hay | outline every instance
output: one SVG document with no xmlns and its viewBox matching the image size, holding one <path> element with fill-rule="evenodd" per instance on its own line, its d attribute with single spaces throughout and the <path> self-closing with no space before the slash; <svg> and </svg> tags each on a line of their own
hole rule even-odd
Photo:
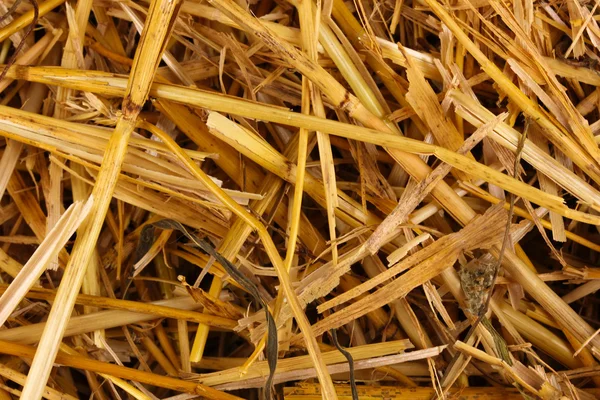
<svg viewBox="0 0 600 400">
<path fill-rule="evenodd" d="M 460 393 L 463 398 L 595 398 L 600 381 L 598 321 L 600 192 L 600 106 L 600 35 L 598 3 L 514 1 L 312 1 L 153 0 L 4 1 L 0 6 L 0 317 L 0 400 L 15 398 L 214 398 L 445 398 Z"/>
</svg>

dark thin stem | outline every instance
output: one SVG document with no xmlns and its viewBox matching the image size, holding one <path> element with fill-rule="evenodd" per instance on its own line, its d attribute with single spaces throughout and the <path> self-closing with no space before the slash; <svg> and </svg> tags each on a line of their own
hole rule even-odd
<svg viewBox="0 0 600 400">
<path fill-rule="evenodd" d="M 183 234 L 197 247 L 201 249 L 216 260 L 237 283 L 247 292 L 253 296 L 258 305 L 263 307 L 266 315 L 267 329 L 266 356 L 269 368 L 269 374 L 265 386 L 266 400 L 271 400 L 273 397 L 273 382 L 278 359 L 278 345 L 277 328 L 273 317 L 267 304 L 263 299 L 255 283 L 239 271 L 231 262 L 218 252 L 208 241 L 199 238 L 195 235 L 189 232 L 180 222 L 169 219 L 163 219 L 147 225 L 143 229 L 148 231 L 148 233 L 142 232 L 140 237 L 145 238 L 150 238 L 154 236 L 152 232 L 155 228 L 177 230 Z M 136 254 L 144 254 L 152 244 L 149 239 L 141 242 Z"/>
<path fill-rule="evenodd" d="M 352 355 L 340 345 L 338 340 L 336 331 L 335 329 L 331 329 L 330 333 L 332 337 L 335 347 L 344 355 L 348 362 L 349 366 L 350 382 L 352 397 L 353 400 L 357 400 L 359 399 L 356 385 L 355 376 L 354 363 Z"/>
<path fill-rule="evenodd" d="M 7 11 L 4 15 L 0 17 L 0 23 L 4 22 L 17 8 L 19 5 L 21 1 L 22 0 L 16 0 L 13 4 Z"/>
</svg>

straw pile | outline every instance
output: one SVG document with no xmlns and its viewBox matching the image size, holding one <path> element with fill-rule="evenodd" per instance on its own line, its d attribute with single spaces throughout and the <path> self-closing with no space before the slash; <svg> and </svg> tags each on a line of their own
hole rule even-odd
<svg viewBox="0 0 600 400">
<path fill-rule="evenodd" d="M 566 398 L 591 399 L 600 394 L 600 345 L 598 307 L 600 234 L 600 135 L 600 12 L 597 2 L 513 0 L 261 1 L 207 0 L 3 0 L 0 6 L 0 364 L 0 399 L 209 399 L 264 398 L 297 399 Z"/>
</svg>

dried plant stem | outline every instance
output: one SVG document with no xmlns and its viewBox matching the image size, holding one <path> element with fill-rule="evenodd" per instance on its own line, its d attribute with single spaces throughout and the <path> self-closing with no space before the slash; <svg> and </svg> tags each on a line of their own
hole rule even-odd
<svg viewBox="0 0 600 400">
<path fill-rule="evenodd" d="M 77 2 L 75 13 L 67 2 L 67 19 L 70 26 L 66 44 L 64 48 L 61 64 L 64 67 L 69 68 L 84 67 L 83 62 L 83 49 L 85 33 L 85 28 L 88 22 L 92 4 L 92 0 L 83 0 Z M 47 209 L 46 230 L 49 232 L 57 222 L 60 217 L 62 203 L 62 185 L 63 169 L 56 163 L 51 163 L 49 168 L 50 186 L 46 200 L 48 211 Z M 67 101 L 72 94 L 72 90 L 68 88 L 59 87 L 56 94 L 54 116 L 59 119 L 64 119 L 70 115 L 66 109 L 66 105 Z M 51 265 L 52 270 L 56 268 Z M 85 288 L 91 285 L 84 285 Z"/>
<path fill-rule="evenodd" d="M 434 357 L 438 356 L 445 348 L 445 346 L 439 346 L 411 352 L 371 358 L 356 361 L 354 366 L 356 370 L 370 369 L 390 365 L 400 365 L 405 362 Z M 284 382 L 294 380 L 302 380 L 316 376 L 315 368 L 310 367 L 303 369 L 297 369 L 290 372 L 286 372 L 276 375 L 275 382 Z M 264 379 L 262 378 L 254 378 L 254 379 L 238 382 L 225 383 L 214 387 L 219 389 L 230 390 L 260 386 Z M 349 366 L 346 361 L 326 367 L 331 374 L 337 374 L 349 371 Z M 319 398 L 324 398 L 324 394 L 323 396 Z"/>
<path fill-rule="evenodd" d="M 594 216 L 569 209 L 562 203 L 562 199 L 548 194 L 493 170 L 466 157 L 440 147 L 388 133 L 388 129 L 382 127 L 382 131 L 375 130 L 323 119 L 317 117 L 288 112 L 277 108 L 266 106 L 261 110 L 262 106 L 254 104 L 251 108 L 242 107 L 244 102 L 236 101 L 236 105 L 225 106 L 225 98 L 212 94 L 201 96 L 210 102 L 198 104 L 193 101 L 194 94 L 200 94 L 198 90 L 173 87 L 173 91 L 183 91 L 187 92 L 185 100 L 178 95 L 166 96 L 170 99 L 204 106 L 226 112 L 256 118 L 318 130 L 334 135 L 375 144 L 387 147 L 390 153 L 397 161 L 410 166 L 409 171 L 414 174 L 427 174 L 429 169 L 416 154 L 432 154 L 456 168 L 474 175 L 545 207 L 565 217 L 578 220 L 583 222 L 596 224 L 600 219 Z M 442 190 L 440 204 L 444 205 L 452 215 L 461 215 L 461 209 L 467 206 L 464 202 L 456 203 L 455 195 L 451 195 L 452 189 L 443 181 L 431 191 L 433 195 L 437 197 L 438 190 Z M 37 75 L 35 81 L 46 81 Z M 213 102 L 207 99 L 214 96 Z M 54 79 L 48 81 L 57 83 Z M 73 80 L 71 75 L 71 85 Z"/>
<path fill-rule="evenodd" d="M 579 147 L 544 114 L 540 111 L 539 107 L 535 104 L 518 88 L 511 81 L 498 67 L 487 58 L 484 54 L 469 38 L 462 30 L 456 22 L 440 4 L 435 0 L 425 0 L 434 12 L 450 29 L 459 41 L 476 60 L 480 63 L 481 67 L 523 111 L 528 116 L 543 128 L 544 133 L 548 135 L 549 139 L 563 151 L 595 181 L 600 181 L 600 170 L 595 160 L 586 153 L 582 152 Z"/>
<path fill-rule="evenodd" d="M 57 294 L 56 301 L 50 313 L 22 393 L 23 398 L 35 400 L 41 398 L 44 386 L 49 376 L 58 347 L 69 318 L 86 270 L 107 212 L 125 154 L 129 137 L 135 126 L 136 119 L 146 98 L 155 72 L 172 26 L 172 19 L 177 9 L 178 1 L 165 0 L 152 3 L 147 23 L 134 62 L 131 79 L 129 80 L 123 104 L 123 112 L 111 137 L 98 178 L 92 194 L 94 201 L 90 215 L 77 239 L 70 259 Z"/>
<path fill-rule="evenodd" d="M 206 314 L 195 311 L 158 304 L 148 303 L 82 294 L 76 297 L 76 304 L 97 308 L 103 308 L 115 310 L 130 311 L 136 313 L 146 314 L 157 317 L 164 318 L 173 318 L 179 320 L 205 324 L 223 329 L 232 329 L 237 325 L 236 321 L 219 316 Z M 34 287 L 24 296 L 27 298 L 50 301 L 55 300 L 56 292 L 48 289 Z M 7 285 L 0 285 L 0 293 L 4 293 L 7 289 Z"/>
<path fill-rule="evenodd" d="M 324 189 L 330 239 L 332 243 L 332 257 L 335 265 L 339 255 L 335 244 L 336 232 L 335 209 L 338 205 L 337 189 L 330 138 L 327 134 L 316 131 L 320 158 L 321 171 Z M 312 1 L 303 1 L 297 5 L 300 18 L 300 24 L 303 50 L 312 61 L 317 62 L 319 57 L 317 47 L 319 40 L 319 33 L 324 26 L 321 22 L 319 17 L 320 9 L 315 9 L 314 5 Z M 326 117 L 325 109 L 322 98 L 321 91 L 308 79 L 304 76 L 302 92 L 303 113 L 310 115 L 312 102 L 312 113 L 322 118 Z M 299 152 L 298 164 L 300 164 L 300 154 Z M 300 196 L 295 192 L 293 197 Z"/>
<path fill-rule="evenodd" d="M 25 182 L 19 173 L 13 173 L 10 178 L 7 186 L 7 190 L 22 213 L 24 219 L 41 243 L 45 236 L 44 214 L 35 196 L 29 190 L 28 192 Z M 66 264 L 69 256 L 63 248 L 59 253 L 59 260 L 63 266 Z"/>
<path fill-rule="evenodd" d="M 543 283 L 520 259 L 515 256 L 509 254 L 504 257 L 510 260 L 510 264 L 505 263 L 504 267 L 523 276 L 527 276 L 527 280 L 522 283 L 525 288 L 531 291 L 532 295 L 536 296 L 543 305 L 553 312 L 557 312 L 570 318 L 572 322 L 577 320 L 577 322 L 564 327 L 573 331 L 578 331 L 578 335 L 584 336 L 588 330 L 591 335 L 591 328 L 562 301 L 555 301 L 558 296 Z M 458 215 L 466 220 L 467 216 L 465 213 L 469 211 L 469 215 L 475 216 L 475 213 L 469 208 L 466 205 L 455 192 L 450 189 L 452 194 L 448 194 L 443 201 L 450 201 L 453 199 L 458 198 L 463 205 L 462 212 Z M 238 133 L 235 143 L 242 139 Z M 354 262 L 361 257 L 353 258 Z M 211 119 L 209 116 L 209 125 L 211 125 Z M 442 181 L 442 187 L 446 185 Z M 227 130 L 219 131 L 225 133 Z M 277 168 L 272 171 L 276 172 Z"/>
<path fill-rule="evenodd" d="M 191 171 L 195 177 L 205 184 L 214 195 L 243 221 L 257 231 L 263 243 L 264 248 L 276 270 L 285 295 L 293 311 L 294 316 L 301 330 L 305 335 L 306 346 L 314 362 L 319 380 L 323 386 L 326 398 L 335 399 L 335 391 L 330 377 L 320 356 L 320 352 L 315 339 L 311 334 L 310 324 L 299 302 L 291 283 L 289 275 L 272 239 L 263 224 L 234 201 L 217 186 L 189 157 L 169 136 L 161 134 L 160 138 L 171 150 Z M 332 397 L 327 397 L 330 393 Z"/>
<path fill-rule="evenodd" d="M 4 27 L 0 28 L 0 42 L 2 42 L 8 38 L 13 34 L 21 30 L 27 26 L 31 24 L 34 19 L 35 11 L 33 8 L 20 16 Z M 39 17 L 41 17 L 48 13 L 58 6 L 65 2 L 65 0 L 48 0 L 38 5 Z"/>
<path fill-rule="evenodd" d="M 355 118 L 370 127 L 385 132 L 389 132 L 387 126 L 373 115 L 338 83 L 320 67 L 316 66 L 294 48 L 279 41 L 270 32 L 233 2 L 223 1 L 212 4 L 228 15 L 248 32 L 260 38 L 276 52 L 287 58 L 297 66 L 298 70 L 311 79 L 339 108 L 347 110 Z M 570 330 L 578 340 L 585 340 L 592 332 L 590 326 L 585 322 L 515 256 L 506 256 L 505 268 L 514 275 L 519 274 L 524 288 L 544 306 L 553 315 L 560 316 L 566 329 Z M 505 90 L 515 97 L 522 104 L 527 104 L 526 109 L 545 129 L 561 137 L 552 123 L 533 106 L 528 98 L 523 99 L 524 95 L 515 87 L 508 80 L 481 52 L 462 31 L 436 1 L 426 0 L 430 6 L 453 31 L 467 49 L 480 63 L 483 69 L 496 76 L 499 83 L 508 82 Z M 443 180 L 431 192 L 452 215 L 464 224 L 476 215 Z M 395 149 L 389 153 L 414 176 L 422 180 L 430 171 L 429 167 L 419 158 Z M 581 166 L 593 177 L 595 172 L 587 167 L 595 165 L 593 160 L 586 159 Z M 572 155 L 576 163 L 583 154 L 577 153 Z M 594 344 L 600 347 L 600 338 L 595 338 Z M 565 152 L 573 153 L 570 148 L 564 148 Z M 499 256 L 499 248 L 494 251 Z"/>
<path fill-rule="evenodd" d="M 149 396 L 134 387 L 126 381 L 122 379 L 107 374 L 97 373 L 101 377 L 108 380 L 116 386 L 122 388 L 126 392 L 138 400 L 148 400 L 151 398 Z M 63 352 L 69 355 L 79 357 L 83 356 L 72 348 L 68 346 L 63 343 L 60 348 L 61 352 Z M 90 374 L 90 372 L 86 370 L 86 374 Z M 100 391 L 96 391 L 96 393 L 101 393 Z M 100 389 L 99 384 L 97 389 Z M 91 357 L 85 357 L 89 359 Z"/>
<path fill-rule="evenodd" d="M 44 241 L 40 245 L 37 250 L 0 298 L 0 325 L 4 324 L 6 320 L 20 302 L 28 290 L 32 287 L 42 274 L 53 257 L 57 255 L 59 251 L 65 244 L 79 226 L 90 210 L 93 200 L 90 199 L 85 206 L 81 203 L 76 203 L 67 210 L 64 215 L 66 217 L 58 221 L 62 224 L 57 224 L 55 229 L 52 230 Z"/>
<path fill-rule="evenodd" d="M 23 385 L 26 379 L 26 375 L 24 375 L 19 372 L 12 369 L 5 365 L 0 364 L 0 376 L 17 383 Z M 76 400 L 77 398 L 66 393 L 64 393 L 50 387 L 46 386 L 44 389 L 44 398 L 51 400 Z"/>
<path fill-rule="evenodd" d="M 208 374 L 203 374 L 198 380 L 204 384 L 211 386 L 223 385 L 232 382 L 250 380 L 260 378 L 265 380 L 268 373 L 268 366 L 266 361 L 257 361 L 248 373 L 244 375 L 240 375 L 240 367 L 233 368 Z M 387 356 L 396 353 L 402 353 L 413 346 L 406 340 L 398 340 L 385 343 L 372 344 L 357 346 L 347 349 L 355 360 L 362 360 L 370 358 Z M 282 360 L 278 363 L 277 372 L 278 374 L 294 372 L 296 370 L 303 370 L 313 367 L 312 359 L 308 356 L 300 356 Z M 345 357 L 337 350 L 322 352 L 322 357 L 327 365 L 333 365 L 345 362 Z"/>
<path fill-rule="evenodd" d="M 196 310 L 200 306 L 189 297 L 177 297 L 169 300 L 162 300 L 148 304 L 152 310 L 144 309 L 137 311 L 129 311 L 121 309 L 122 305 L 110 310 L 101 311 L 91 314 L 86 314 L 72 317 L 66 327 L 64 336 L 71 336 L 101 329 L 108 329 L 148 321 L 162 317 L 167 310 L 173 310 L 173 315 L 177 315 L 182 319 L 205 323 L 220 329 L 233 330 L 236 321 L 221 317 L 208 315 L 199 313 L 191 314 L 185 311 Z M 39 341 L 46 325 L 46 322 L 42 322 L 0 331 L 0 339 L 10 341 L 27 344 L 31 344 Z M 151 306 L 158 306 L 157 309 Z"/>
<path fill-rule="evenodd" d="M 205 106 L 210 108 L 255 118 L 259 118 L 281 123 L 298 125 L 311 129 L 316 129 L 333 134 L 348 137 L 349 129 L 348 125 L 333 121 L 323 120 L 315 117 L 296 114 L 291 118 L 286 116 L 287 112 L 277 108 L 260 106 L 253 104 L 252 108 L 241 107 L 243 102 L 230 100 L 221 96 L 215 96 L 187 89 L 170 87 L 160 84 L 155 84 L 155 89 L 151 93 L 176 101 Z M 578 339 L 584 340 L 592 333 L 590 328 L 563 302 L 559 300 L 556 295 L 535 276 L 531 275 L 524 270 L 528 268 L 517 259 L 509 255 L 506 259 L 508 267 L 522 278 L 527 290 L 550 311 L 557 316 L 567 316 L 570 323 L 565 325 L 568 329 L 572 329 Z M 443 204 L 450 202 L 455 205 L 450 213 L 462 221 L 467 221 L 475 215 L 463 202 L 457 203 L 456 197 L 445 183 L 441 183 L 442 191 L 440 197 Z M 383 136 L 381 132 L 376 133 L 364 128 L 353 126 L 351 131 L 364 130 L 372 143 L 379 135 Z M 117 95 L 123 91 L 117 87 L 106 92 L 111 87 L 104 84 L 103 88 L 98 85 L 95 91 Z M 54 69 L 51 82 L 57 83 L 57 78 L 66 72 Z M 33 79 L 33 68 L 27 68 L 28 73 L 24 75 L 28 79 Z M 43 81 L 42 76 L 35 74 L 35 81 Z M 74 74 L 70 71 L 71 84 L 77 84 L 73 80 Z M 400 158 L 399 161 L 406 162 L 412 158 Z M 411 159 L 418 164 L 423 161 Z M 89 78 L 84 87 L 89 87 Z M 9 70 L 9 74 L 16 69 L 14 67 Z M 96 77 L 104 75 L 96 73 Z M 198 102 L 200 93 L 202 100 Z M 394 141 L 400 139 L 395 136 Z M 383 145 L 390 145 L 389 141 Z M 408 146 L 402 146 L 405 150 Z M 351 138 L 361 140 L 357 137 Z M 511 268 L 515 262 L 515 267 Z"/>
<path fill-rule="evenodd" d="M 493 204 L 497 204 L 502 201 L 479 188 L 475 188 L 469 184 L 463 183 L 458 184 L 471 194 L 487 201 Z M 595 251 L 600 251 L 600 245 L 597 244 L 579 235 L 570 231 L 565 231 L 567 239 L 571 240 Z M 516 206 L 513 207 L 514 215 L 533 221 L 533 217 L 524 209 Z M 552 225 L 550 221 L 542 219 L 539 222 L 547 229 L 552 229 Z M 505 203 L 504 208 L 508 210 L 510 207 L 510 203 Z"/>
<path fill-rule="evenodd" d="M 151 373 L 107 363 L 79 356 L 68 355 L 63 353 L 56 354 L 56 362 L 62 365 L 131 380 L 150 385 L 153 385 L 178 391 L 202 396 L 209 399 L 220 400 L 240 400 L 240 398 L 211 388 L 201 384 L 186 381 Z M 0 353 L 12 355 L 32 359 L 36 353 L 35 348 L 28 346 L 0 340 Z"/>
<path fill-rule="evenodd" d="M 148 337 L 146 336 L 141 339 L 143 344 L 146 349 L 151 355 L 166 372 L 169 375 L 174 377 L 178 375 L 177 371 L 173 365 L 155 343 Z"/>
<path fill-rule="evenodd" d="M 304 180 L 306 169 L 306 164 L 308 141 L 308 132 L 304 129 L 300 129 L 298 143 L 298 172 L 292 202 L 289 230 L 286 255 L 284 261 L 285 273 L 289 275 L 295 257 L 300 221 L 302 201 L 302 197 L 304 193 Z M 253 353 L 241 369 L 241 373 L 245 374 L 261 352 L 262 352 L 266 344 L 266 334 L 257 345 Z M 309 113 L 310 109 L 310 82 L 304 78 L 303 83 L 302 107 L 304 113 Z M 279 292 L 275 306 L 274 318 L 277 318 L 284 299 L 283 292 Z"/>
<path fill-rule="evenodd" d="M 380 0 L 262 0 L 147 0 L 120 2 L 101 0 L 0 0 L 0 323 L 0 400 L 91 396 L 103 400 L 124 395 L 136 400 L 201 398 L 234 399 L 232 389 L 241 397 L 350 398 L 516 397 L 592 399 L 600 390 L 582 389 L 599 383 L 600 335 L 588 320 L 599 306 L 590 299 L 599 287 L 600 268 L 591 267 L 600 249 L 596 239 L 600 218 L 600 114 L 595 112 L 600 95 L 600 4 L 483 0 L 461 2 Z M 414 391 L 375 386 L 393 381 Z M 565 243 L 558 252 L 546 232 Z"/>
<path fill-rule="evenodd" d="M 180 105 L 159 99 L 155 104 L 179 126 L 201 149 L 218 152 L 219 158 L 214 161 L 240 186 L 245 186 L 249 190 L 265 194 L 262 199 L 252 204 L 252 209 L 259 215 L 265 212 L 276 198 L 283 184 L 282 180 L 271 175 L 264 179 L 263 173 L 253 163 L 246 163 L 246 171 L 240 171 L 238 160 L 239 154 L 232 148 L 210 135 L 203 122 L 196 116 Z M 253 229 L 238 217 L 217 250 L 226 258 L 233 261 Z M 318 233 L 307 221 L 306 217 L 302 215 L 304 223 L 300 226 L 299 234 L 304 245 L 308 246 L 311 251 L 318 253 L 324 250 L 324 242 Z M 209 330 L 209 326 L 205 324 L 200 324 L 193 343 L 190 357 L 192 362 L 197 362 L 201 360 Z M 287 223 L 287 212 L 282 202 L 275 212 L 274 219 L 281 225 Z M 216 297 L 221 291 L 223 283 L 220 278 L 214 276 L 209 293 Z M 292 153 L 289 157 L 296 158 Z"/>
<path fill-rule="evenodd" d="M 62 34 L 62 30 L 59 29 L 53 32 L 49 32 L 26 51 L 15 58 L 14 63 L 16 65 L 30 65 L 36 62 L 39 62 L 42 56 L 46 55 L 48 50 L 51 49 Z M 0 92 L 2 92 L 13 83 L 13 80 L 2 78 L 0 82 Z"/>
<path fill-rule="evenodd" d="M 295 258 L 301 212 L 308 148 L 308 130 L 301 128 L 298 135 L 298 156 L 297 160 L 298 170 L 291 205 L 288 232 L 287 250 L 284 261 L 285 270 L 288 276 Z M 312 59 L 317 56 L 316 51 L 315 27 L 313 25 L 311 2 L 307 1 L 299 10 L 301 22 L 301 29 L 303 40 L 303 48 Z M 309 80 L 303 77 L 302 82 L 302 96 L 301 113 L 306 114 L 311 114 L 311 98 L 315 100 L 319 93 L 312 93 L 315 89 Z M 242 373 L 246 373 L 266 344 L 266 335 L 258 344 L 255 350 L 246 363 L 242 367 Z M 278 317 L 284 298 L 280 292 L 276 300 L 274 314 L 274 318 Z M 331 160 L 331 147 L 323 152 L 321 158 L 323 163 Z M 324 168 L 324 178 L 329 175 L 331 165 L 322 164 Z M 332 206 L 331 202 L 327 201 L 328 218 L 331 214 Z M 329 193 L 330 186 L 325 182 L 325 192 Z M 320 142 L 327 139 L 321 137 Z M 337 250 L 334 251 L 337 259 Z"/>
<path fill-rule="evenodd" d="M 365 386 L 359 388 L 359 397 L 368 399 L 385 397 L 390 400 L 429 400 L 436 397 L 439 393 L 433 388 L 417 387 L 419 388 L 406 388 L 394 386 Z M 451 390 L 446 394 L 450 398 L 454 398 L 458 396 L 463 400 L 474 400 L 482 398 L 490 400 L 521 400 L 523 397 L 517 388 L 481 387 L 458 387 Z M 306 383 L 301 385 L 284 389 L 285 400 L 320 400 L 320 389 L 317 385 Z M 340 385 L 335 388 L 342 399 L 350 399 L 350 388 L 346 385 Z"/>
<path fill-rule="evenodd" d="M 566 342 L 551 331 L 520 312 L 515 310 L 508 304 L 504 302 L 498 302 L 498 308 L 522 335 L 526 339 L 530 341 L 547 353 L 552 355 L 554 358 L 570 368 L 578 368 L 582 366 L 581 362 L 577 359 L 573 357 L 572 351 L 570 347 Z"/>
</svg>

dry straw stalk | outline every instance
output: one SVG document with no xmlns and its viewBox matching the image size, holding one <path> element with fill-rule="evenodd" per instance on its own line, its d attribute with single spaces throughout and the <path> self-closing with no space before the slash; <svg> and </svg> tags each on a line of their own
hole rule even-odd
<svg viewBox="0 0 600 400">
<path fill-rule="evenodd" d="M 6 1 L 0 5 L 0 354 L 0 400 L 51 398 L 143 399 L 203 397 L 217 399 L 277 397 L 287 399 L 485 397 L 593 398 L 598 394 L 600 347 L 597 313 L 600 190 L 599 111 L 600 7 L 570 0 L 552 3 L 530 0 L 316 1 L 148 0 Z"/>
</svg>

